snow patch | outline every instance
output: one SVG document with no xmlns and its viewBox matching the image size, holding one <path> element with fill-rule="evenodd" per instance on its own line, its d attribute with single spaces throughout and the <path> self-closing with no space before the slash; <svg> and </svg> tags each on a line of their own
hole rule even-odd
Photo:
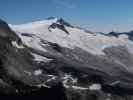
<svg viewBox="0 0 133 100">
<path fill-rule="evenodd" d="M 15 41 L 13 41 L 11 42 L 13 46 L 19 49 L 23 49 L 24 48 L 23 45 L 17 45 L 19 44 Z"/>
<path fill-rule="evenodd" d="M 80 90 L 88 90 L 88 88 L 87 87 L 77 86 L 76 87 L 77 80 L 78 82 L 77 78 L 73 78 L 72 75 L 68 74 L 64 74 L 66 75 L 62 78 L 63 80 L 63 84 L 65 88 L 70 88 Z"/>
<path fill-rule="evenodd" d="M 43 83 L 41 84 L 35 85 L 39 88 L 44 87 L 49 88 L 50 88 L 50 87 Z"/>
<path fill-rule="evenodd" d="M 41 75 L 43 71 L 40 69 L 34 71 L 34 75 L 39 76 L 37 75 Z"/>
<path fill-rule="evenodd" d="M 63 84 L 65 88 L 70 88 L 71 86 L 72 85 L 75 85 L 73 84 L 77 83 L 77 78 L 73 78 L 71 75 L 67 74 L 64 74 L 66 75 L 62 78 L 63 80 Z M 71 85 L 70 85 L 68 85 L 69 81 L 71 83 Z"/>
<path fill-rule="evenodd" d="M 93 85 L 89 86 L 89 90 L 101 90 L 102 87 L 101 84 L 91 84 Z"/>
<path fill-rule="evenodd" d="M 85 87 L 73 86 L 72 87 L 73 89 L 82 90 L 87 90 L 89 89 Z"/>
</svg>

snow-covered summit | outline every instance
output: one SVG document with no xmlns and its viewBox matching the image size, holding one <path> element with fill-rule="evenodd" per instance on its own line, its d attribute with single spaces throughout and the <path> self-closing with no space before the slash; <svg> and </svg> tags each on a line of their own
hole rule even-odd
<svg viewBox="0 0 133 100">
<path fill-rule="evenodd" d="M 48 20 L 43 20 L 31 22 L 23 24 L 18 25 L 9 25 L 12 27 L 13 26 L 13 28 L 20 29 L 20 30 L 23 29 L 28 28 L 32 28 L 39 27 L 43 25 L 51 25 L 51 24 L 56 22 L 58 19 L 59 18 L 56 18 Z"/>
<path fill-rule="evenodd" d="M 115 46 L 125 46 L 129 48 L 130 50 L 133 43 L 128 38 L 121 36 L 119 37 L 107 36 L 103 34 L 99 34 L 90 32 L 90 33 L 85 31 L 82 29 L 74 27 L 63 19 L 61 18 L 60 18 L 53 17 L 48 19 L 40 21 L 32 22 L 24 24 L 16 25 L 10 25 L 11 28 L 18 33 L 18 34 L 22 39 L 24 43 L 31 47 L 34 47 L 34 45 L 39 45 L 39 43 L 40 39 L 55 43 L 56 43 L 64 47 L 70 48 L 72 49 L 76 47 L 80 48 L 88 52 L 95 54 L 104 54 L 103 51 L 104 48 Z M 34 34 L 34 37 L 30 37 L 22 36 L 21 33 Z M 41 49 L 39 48 L 38 48 L 39 50 Z"/>
</svg>

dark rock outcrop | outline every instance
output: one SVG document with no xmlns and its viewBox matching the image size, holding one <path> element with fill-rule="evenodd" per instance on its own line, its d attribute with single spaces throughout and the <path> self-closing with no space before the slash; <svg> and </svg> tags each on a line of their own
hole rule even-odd
<svg viewBox="0 0 133 100">
<path fill-rule="evenodd" d="M 74 28 L 74 26 L 73 26 L 64 20 L 65 19 L 60 18 L 58 19 L 57 20 L 57 21 L 48 27 L 48 28 L 50 32 L 52 28 L 53 29 L 57 28 L 63 31 L 67 34 L 69 34 L 69 33 L 66 28 L 66 26 L 72 28 Z M 51 17 L 47 19 L 51 20 L 49 19 L 55 19 L 55 17 Z"/>
<path fill-rule="evenodd" d="M 21 40 L 18 36 L 17 34 L 16 36 L 16 33 L 10 29 L 10 28 L 6 22 L 0 19 L 0 37 L 3 38 L 8 38 L 8 40 L 12 41 L 16 41 L 20 44 L 21 44 Z"/>
<path fill-rule="evenodd" d="M 64 20 L 64 19 L 61 18 L 57 20 L 57 23 L 61 23 L 59 24 L 69 27 L 74 28 L 74 26 L 73 26 Z"/>
<path fill-rule="evenodd" d="M 63 24 L 53 23 L 54 24 L 50 25 L 48 29 L 50 30 L 48 31 L 52 31 L 49 29 L 53 28 L 52 29 L 58 28 L 65 32 L 65 33 L 69 34 L 69 32 L 68 32 Z"/>
<path fill-rule="evenodd" d="M 120 32 L 122 33 L 115 32 L 111 32 L 105 35 L 110 36 L 114 36 L 118 38 L 120 35 L 127 35 L 129 39 L 129 40 L 133 41 L 133 31 L 129 31 L 131 32 Z"/>
</svg>

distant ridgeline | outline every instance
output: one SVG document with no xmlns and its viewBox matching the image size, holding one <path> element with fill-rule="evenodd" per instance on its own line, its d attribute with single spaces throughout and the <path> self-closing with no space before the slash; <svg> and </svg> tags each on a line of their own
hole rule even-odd
<svg viewBox="0 0 133 100">
<path fill-rule="evenodd" d="M 121 33 L 115 32 L 111 32 L 105 35 L 109 36 L 113 36 L 118 37 L 122 35 L 127 35 L 129 40 L 133 41 L 133 31 L 129 31 L 131 32 L 119 32 Z"/>
</svg>

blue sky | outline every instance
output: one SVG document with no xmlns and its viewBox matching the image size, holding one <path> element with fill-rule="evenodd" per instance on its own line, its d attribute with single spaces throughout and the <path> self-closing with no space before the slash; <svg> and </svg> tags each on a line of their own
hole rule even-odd
<svg viewBox="0 0 133 100">
<path fill-rule="evenodd" d="M 1 18 L 13 24 L 18 24 L 33 21 L 38 20 L 42 20 L 48 17 L 53 16 L 60 16 L 62 17 L 73 24 L 82 25 L 82 26 L 87 28 L 92 31 L 97 31 L 106 32 L 114 30 L 115 31 L 126 31 L 133 30 L 133 0 L 0 0 L 0 18 Z"/>
</svg>

